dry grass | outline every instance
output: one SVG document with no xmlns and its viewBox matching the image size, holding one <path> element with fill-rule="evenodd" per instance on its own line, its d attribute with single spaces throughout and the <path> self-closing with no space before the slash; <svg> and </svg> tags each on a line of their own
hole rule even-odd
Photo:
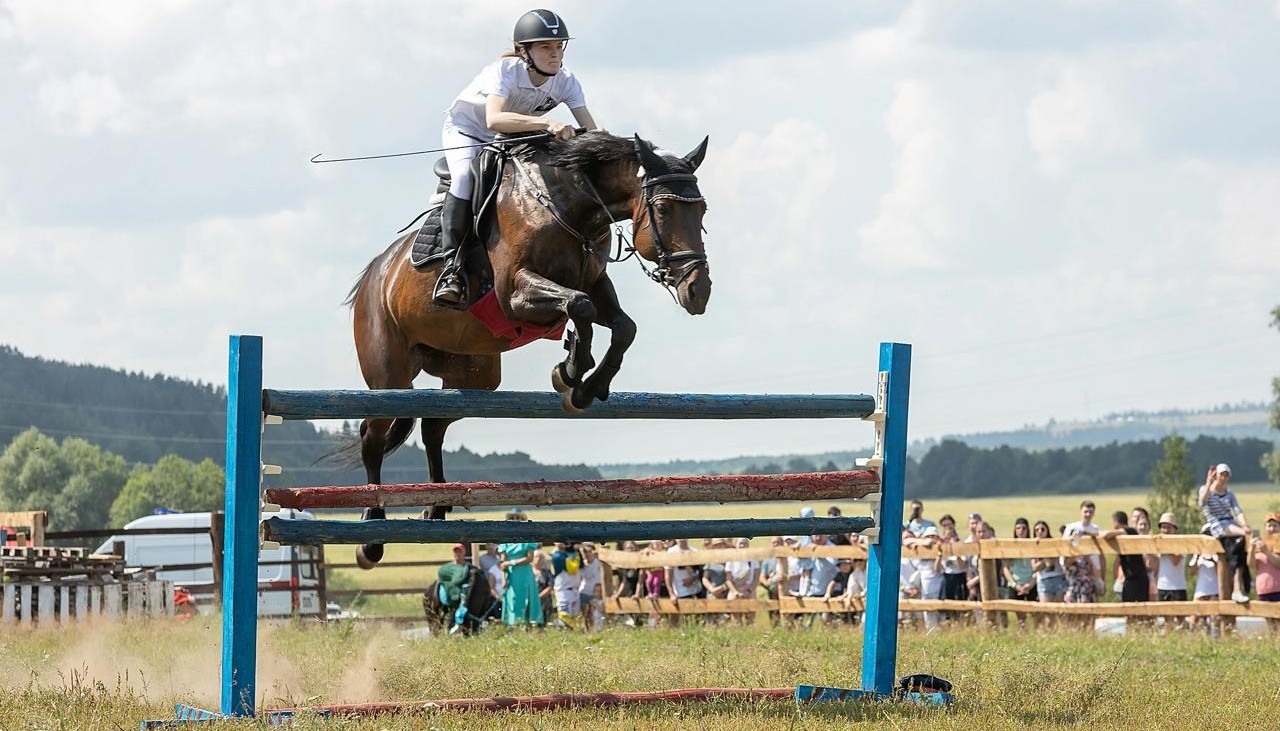
<svg viewBox="0 0 1280 731">
<path fill-rule="evenodd" d="M 1008 729 L 1267 728 L 1279 700 L 1274 680 L 1280 667 L 1273 640 L 1144 635 L 1102 638 L 1069 632 L 1034 636 L 959 630 L 928 635 L 905 634 L 900 644 L 899 672 L 931 672 L 956 682 L 959 702 L 950 712 L 889 704 L 831 704 L 798 708 L 790 702 L 719 701 L 695 705 L 526 713 L 472 714 L 446 713 L 366 719 L 300 719 L 298 728 L 353 729 L 545 729 L 732 728 L 748 731 L 783 728 Z M 784 630 L 698 627 L 652 631 L 616 628 L 591 636 L 553 631 L 529 633 L 495 631 L 472 639 L 407 640 L 388 627 L 286 625 L 262 628 L 258 690 L 264 706 L 611 690 L 645 690 L 705 686 L 782 687 L 801 682 L 838 685 L 857 684 L 861 639 L 858 630 L 844 627 Z M 78 627 L 63 631 L 7 631 L 0 643 L 6 663 L 0 675 L 0 729 L 80 729 L 131 728 L 142 718 L 170 718 L 174 701 L 216 706 L 219 628 L 206 624 L 146 623 Z"/>
</svg>

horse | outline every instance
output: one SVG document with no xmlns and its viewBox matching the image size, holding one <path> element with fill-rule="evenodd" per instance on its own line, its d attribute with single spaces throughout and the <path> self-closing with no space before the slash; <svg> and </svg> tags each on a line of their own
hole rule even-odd
<svg viewBox="0 0 1280 731">
<path fill-rule="evenodd" d="M 671 292 L 681 307 L 692 316 L 705 312 L 712 285 L 702 235 L 706 205 L 694 174 L 706 155 L 708 137 L 684 157 L 664 151 L 636 135 L 631 140 L 595 130 L 566 140 L 551 140 L 510 153 L 496 187 L 491 225 L 476 227 L 477 242 L 492 268 L 492 291 L 502 315 L 510 321 L 549 329 L 570 321 L 574 327 L 565 338 L 566 358 L 552 368 L 551 381 L 566 411 L 577 412 L 609 397 L 610 387 L 637 332 L 636 323 L 624 312 L 608 273 L 611 224 L 631 219 L 633 252 L 656 266 L 648 275 Z M 408 389 L 420 371 L 440 378 L 444 389 L 497 389 L 501 380 L 501 354 L 522 343 L 496 334 L 469 312 L 432 304 L 431 294 L 442 264 L 413 267 L 409 255 L 414 233 L 397 238 L 363 270 L 346 301 L 353 313 L 355 343 L 361 373 L 369 389 Z M 334 452 L 354 465 L 356 450 L 370 484 L 380 484 L 383 459 L 407 440 L 416 419 L 364 419 L 357 440 Z M 445 482 L 442 447 L 446 430 L 455 419 L 423 417 L 421 428 L 431 482 Z M 597 367 L 591 351 L 594 324 L 611 330 L 610 343 Z M 382 544 L 367 544 L 357 548 L 357 562 L 368 570 L 383 557 Z M 423 517 L 443 520 L 451 506 L 430 506 Z M 384 508 L 367 508 L 361 519 L 385 518 Z M 468 272 L 468 290 L 475 293 L 485 281 Z"/>
<path fill-rule="evenodd" d="M 466 595 L 462 600 L 466 608 L 466 616 L 460 626 L 460 631 L 465 635 L 474 634 L 489 620 L 495 616 L 495 612 L 500 606 L 500 602 L 491 594 L 489 581 L 482 571 L 476 569 L 471 572 L 471 577 Z M 438 581 L 431 581 L 422 597 L 423 610 L 428 623 L 434 631 L 446 631 L 453 626 L 456 607 L 451 607 L 441 600 Z"/>
</svg>

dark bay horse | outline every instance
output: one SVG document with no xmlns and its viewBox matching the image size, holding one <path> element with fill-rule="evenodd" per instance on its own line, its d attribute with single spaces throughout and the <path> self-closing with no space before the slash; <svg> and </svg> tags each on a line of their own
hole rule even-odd
<svg viewBox="0 0 1280 731">
<path fill-rule="evenodd" d="M 567 357 L 552 369 L 552 381 L 567 411 L 585 410 L 594 400 L 608 399 L 610 385 L 636 335 L 636 324 L 623 310 L 606 271 L 610 246 L 610 223 L 631 219 L 635 253 L 658 266 L 649 276 L 670 289 L 681 306 L 692 315 L 704 313 L 712 287 L 701 233 L 706 206 L 694 173 L 706 155 L 707 139 L 685 157 L 658 150 L 642 138 L 627 139 L 592 131 L 569 140 L 548 142 L 509 159 L 498 187 L 495 220 L 482 241 L 493 271 L 493 288 L 502 314 L 512 320 L 546 327 L 569 321 L 575 329 L 566 336 Z M 431 294 L 441 265 L 413 268 L 408 257 L 414 233 L 399 238 L 365 268 L 347 301 L 353 307 L 355 343 L 362 374 L 370 389 L 407 389 L 420 371 L 441 378 L 443 388 L 497 389 L 501 379 L 500 355 L 512 347 L 512 341 L 496 336 L 469 312 L 432 305 Z M 380 484 L 383 458 L 409 438 L 415 419 L 367 419 L 360 425 L 360 442 L 340 451 L 353 460 L 357 448 L 370 484 Z M 445 482 L 441 450 L 445 432 L 454 419 L 422 418 L 422 432 L 431 482 Z M 610 343 L 597 367 L 590 351 L 594 324 L 611 329 Z M 357 549 L 359 565 L 369 569 L 381 559 L 384 547 L 374 543 Z M 449 506 L 431 506 L 428 518 L 444 518 Z M 366 509 L 364 519 L 386 517 L 381 507 Z M 469 291 L 476 291 L 479 283 L 472 276 Z"/>
</svg>

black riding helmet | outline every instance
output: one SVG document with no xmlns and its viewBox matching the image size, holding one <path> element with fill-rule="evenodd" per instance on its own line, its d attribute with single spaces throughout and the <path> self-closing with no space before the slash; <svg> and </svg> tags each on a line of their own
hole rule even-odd
<svg viewBox="0 0 1280 731">
<path fill-rule="evenodd" d="M 553 76 L 535 67 L 527 48 L 528 44 L 544 41 L 567 41 L 571 39 L 566 25 L 557 13 L 544 9 L 534 9 L 522 15 L 517 22 L 513 34 L 513 41 L 523 52 L 523 59 L 529 68 L 545 76 Z"/>
</svg>

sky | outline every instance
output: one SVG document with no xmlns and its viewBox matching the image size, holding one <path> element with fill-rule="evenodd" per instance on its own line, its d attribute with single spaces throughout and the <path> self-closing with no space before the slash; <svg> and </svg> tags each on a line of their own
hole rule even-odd
<svg viewBox="0 0 1280 731">
<path fill-rule="evenodd" d="M 1280 1 L 968 2 L 608 3 L 567 0 L 556 6 L 574 36 L 566 57 L 600 126 L 684 153 L 711 136 L 699 183 L 708 201 L 706 244 L 714 286 L 707 314 L 690 317 L 630 262 L 610 269 L 623 303 L 640 328 L 614 390 L 697 393 L 863 393 L 873 391 L 880 341 L 914 345 L 909 434 L 914 439 L 993 430 L 1135 409 L 1195 408 L 1271 398 L 1270 379 L 1280 374 L 1280 333 L 1267 326 L 1280 289 Z M 270 388 L 361 388 L 344 296 L 361 270 L 425 204 L 434 188 L 430 156 L 313 166 L 310 157 L 379 154 L 437 147 L 443 111 L 479 69 L 503 51 L 524 3 L 280 0 L 271 2 L 0 0 L 0 336 L 0 342 L 43 357 L 225 384 L 228 334 L 262 334 Z M 483 452 L 523 450 L 541 461 L 602 463 L 852 450 L 870 444 L 870 426 L 857 422 L 651 422 L 467 420 L 452 427 L 446 445 Z M 546 390 L 561 345 L 545 340 L 504 356 L 504 390 Z"/>
</svg>

